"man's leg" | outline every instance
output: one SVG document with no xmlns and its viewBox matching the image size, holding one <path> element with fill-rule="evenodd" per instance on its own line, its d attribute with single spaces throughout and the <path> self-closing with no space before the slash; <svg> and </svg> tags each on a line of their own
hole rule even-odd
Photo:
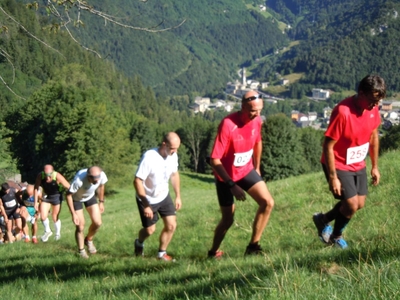
<svg viewBox="0 0 400 300">
<path fill-rule="evenodd" d="M 143 244 L 145 240 L 155 232 L 156 228 L 156 224 L 154 224 L 148 227 L 142 227 L 139 231 L 138 237 L 138 241 L 142 244 Z"/>
<path fill-rule="evenodd" d="M 76 226 L 75 234 L 75 238 L 79 251 L 84 250 L 84 233 L 85 221 L 83 209 L 76 210 L 75 208 L 75 211 L 79 219 L 79 225 Z"/>
<path fill-rule="evenodd" d="M 176 215 L 170 215 L 172 216 L 167 216 L 162 218 L 164 223 L 164 227 L 160 235 L 159 242 L 160 242 L 159 251 L 166 251 L 175 231 L 177 223 L 176 220 Z"/>
<path fill-rule="evenodd" d="M 56 233 L 55 239 L 58 240 L 60 239 L 61 225 L 61 219 L 60 221 L 59 216 L 61 209 L 61 202 L 60 204 L 52 205 L 52 217 L 54 224 L 55 233 Z"/>
<path fill-rule="evenodd" d="M 366 195 L 357 195 L 345 200 L 341 200 L 342 204 L 338 213 L 336 217 L 332 235 L 332 239 L 336 239 L 342 236 L 343 231 L 354 215 L 358 210 L 364 207 L 365 203 Z"/>
<path fill-rule="evenodd" d="M 253 230 L 252 235 L 250 240 L 250 244 L 257 244 L 260 240 L 263 232 L 267 224 L 274 205 L 274 201 L 264 181 L 260 181 L 255 184 L 247 191 L 250 196 L 256 201 L 259 206 L 253 223 Z"/>
<path fill-rule="evenodd" d="M 234 204 L 230 206 L 220 206 L 222 217 L 220 221 L 215 230 L 214 234 L 213 243 L 209 253 L 216 253 L 216 252 L 219 248 L 227 232 L 232 225 L 234 221 L 234 216 L 235 206 Z"/>
<path fill-rule="evenodd" d="M 43 242 L 47 242 L 49 237 L 52 235 L 52 231 L 51 231 L 48 218 L 48 214 L 51 206 L 51 204 L 47 202 L 42 202 L 40 205 L 40 214 L 43 226 L 44 226 L 44 234 L 41 238 L 41 239 Z"/>
<path fill-rule="evenodd" d="M 6 225 L 7 230 L 7 234 L 6 232 L 7 239 L 9 243 L 13 243 L 15 239 L 14 238 L 13 234 L 12 233 L 13 225 L 13 221 L 12 219 L 8 219 L 8 221 Z"/>
<path fill-rule="evenodd" d="M 96 204 L 86 207 L 87 211 L 88 212 L 92 222 L 89 228 L 87 236 L 87 240 L 92 240 L 94 236 L 97 232 L 100 227 L 101 227 L 102 223 L 101 215 L 99 207 L 99 206 L 96 202 Z"/>
</svg>

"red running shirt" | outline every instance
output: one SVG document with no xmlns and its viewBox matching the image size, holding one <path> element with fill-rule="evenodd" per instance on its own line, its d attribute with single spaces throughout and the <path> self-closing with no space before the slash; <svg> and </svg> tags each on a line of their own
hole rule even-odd
<svg viewBox="0 0 400 300">
<path fill-rule="evenodd" d="M 255 118 L 246 124 L 242 123 L 239 112 L 236 112 L 229 115 L 222 120 L 219 126 L 218 131 L 210 158 L 220 159 L 223 166 L 233 181 L 237 181 L 245 177 L 254 167 L 252 158 L 254 146 L 261 141 L 261 129 L 262 121 L 259 116 Z M 222 181 L 216 173 L 215 175 Z"/>
<path fill-rule="evenodd" d="M 368 153 L 369 147 L 369 143 L 372 132 L 379 127 L 381 120 L 378 108 L 376 105 L 372 110 L 365 110 L 362 115 L 357 115 L 357 108 L 355 105 L 354 97 L 350 97 L 343 100 L 333 109 L 328 128 L 324 135 L 336 141 L 334 148 L 335 168 L 339 170 L 350 171 L 354 172 L 363 169 L 365 166 L 365 158 Z M 325 163 L 324 152 L 321 158 L 321 162 Z"/>
</svg>

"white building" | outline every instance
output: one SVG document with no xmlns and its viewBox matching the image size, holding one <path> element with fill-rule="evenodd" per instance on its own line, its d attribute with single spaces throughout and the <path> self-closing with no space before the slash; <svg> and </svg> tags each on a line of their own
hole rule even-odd
<svg viewBox="0 0 400 300">
<path fill-rule="evenodd" d="M 312 89 L 312 98 L 321 100 L 325 100 L 329 98 L 330 95 L 328 90 L 318 89 L 319 88 L 316 88 Z"/>
</svg>

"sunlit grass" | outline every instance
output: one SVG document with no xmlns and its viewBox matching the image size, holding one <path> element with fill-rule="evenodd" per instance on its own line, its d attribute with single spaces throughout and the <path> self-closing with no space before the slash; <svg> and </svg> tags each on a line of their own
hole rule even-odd
<svg viewBox="0 0 400 300">
<path fill-rule="evenodd" d="M 219 210 L 212 176 L 189 173 L 181 173 L 183 209 L 178 212 L 178 228 L 168 250 L 176 259 L 176 263 L 165 263 L 157 260 L 158 238 L 161 228 L 160 223 L 155 234 L 146 241 L 144 258 L 133 257 L 133 242 L 141 225 L 135 201 L 132 180 L 127 181 L 125 186 L 106 199 L 106 211 L 103 216 L 103 226 L 94 240 L 99 252 L 86 261 L 77 256 L 72 222 L 66 206 L 62 209 L 62 239 L 58 242 L 51 240 L 46 244 L 26 244 L 22 242 L 1 246 L 0 299 L 243 299 L 398 299 L 400 291 L 398 234 L 399 230 L 400 152 L 390 152 L 380 159 L 382 181 L 378 187 L 371 187 L 365 208 L 357 213 L 346 230 L 345 237 L 351 247 L 345 251 L 323 245 L 317 237 L 311 218 L 314 212 L 327 210 L 336 202 L 330 194 L 322 172 L 267 183 L 277 204 L 261 241 L 265 256 L 244 258 L 243 254 L 250 237 L 252 220 L 256 210 L 256 203 L 250 199 L 238 203 L 234 223 L 221 247 L 227 255 L 219 261 L 205 259 L 210 247 L 214 229 L 219 219 Z"/>
</svg>

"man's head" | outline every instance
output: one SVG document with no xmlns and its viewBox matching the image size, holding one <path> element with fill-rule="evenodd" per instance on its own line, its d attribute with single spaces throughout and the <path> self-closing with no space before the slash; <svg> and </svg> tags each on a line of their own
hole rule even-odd
<svg viewBox="0 0 400 300">
<path fill-rule="evenodd" d="M 34 185 L 30 184 L 28 184 L 26 188 L 26 192 L 29 197 L 33 196 L 34 194 Z"/>
<path fill-rule="evenodd" d="M 6 182 L 4 182 L 1 186 L 1 190 L 3 194 L 9 193 L 8 192 L 8 191 L 10 188 L 9 184 Z"/>
<path fill-rule="evenodd" d="M 46 177 L 52 177 L 54 170 L 53 166 L 49 164 L 48 164 L 44 166 L 44 170 L 43 170 Z"/>
<path fill-rule="evenodd" d="M 91 166 L 93 167 L 88 168 L 87 173 L 87 177 L 89 182 L 93 184 L 98 184 L 96 183 L 100 180 L 100 176 L 102 171 L 100 167 L 96 166 Z"/>
<path fill-rule="evenodd" d="M 174 132 L 169 132 L 164 136 L 163 140 L 159 149 L 159 154 L 160 152 L 161 156 L 165 158 L 176 153 L 180 145 L 180 139 L 178 135 Z"/>
<path fill-rule="evenodd" d="M 242 114 L 242 120 L 246 123 L 252 120 L 258 116 L 260 116 L 261 111 L 263 107 L 263 102 L 262 95 L 260 94 L 256 91 L 248 91 L 243 95 L 242 100 L 241 110 Z"/>
<path fill-rule="evenodd" d="M 368 75 L 361 80 L 359 84 L 358 90 L 358 94 L 359 104 L 362 109 L 372 110 L 375 106 L 379 105 L 379 103 L 386 95 L 386 85 L 383 78 L 379 76 L 375 75 Z"/>
</svg>

